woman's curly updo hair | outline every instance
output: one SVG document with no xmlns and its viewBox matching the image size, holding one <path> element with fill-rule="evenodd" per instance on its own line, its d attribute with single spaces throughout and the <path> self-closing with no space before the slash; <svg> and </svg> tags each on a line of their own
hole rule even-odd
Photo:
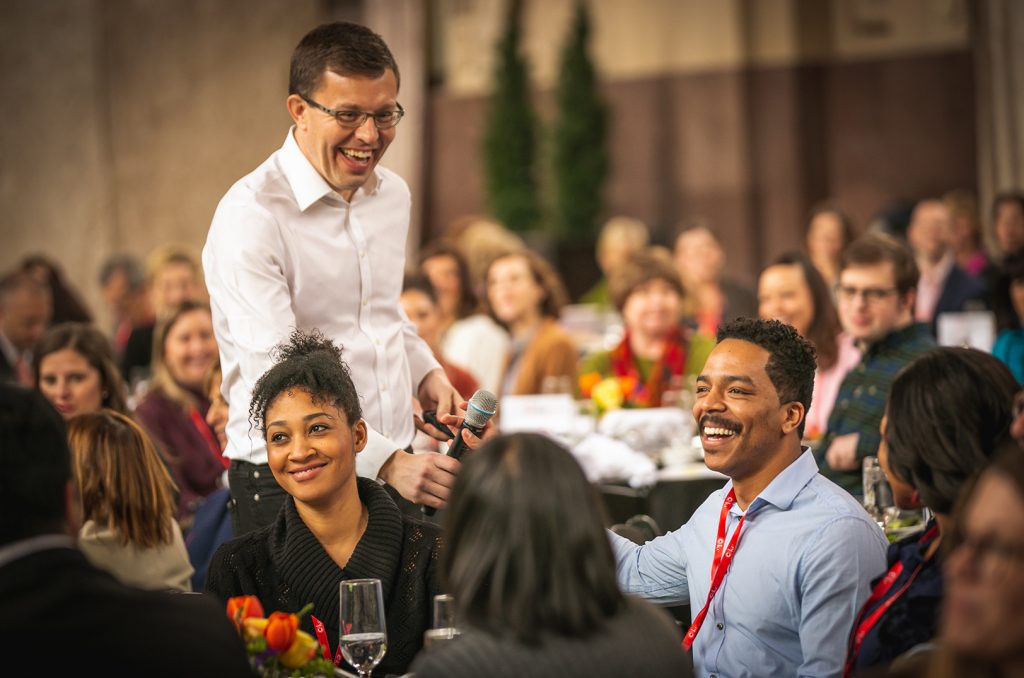
<svg viewBox="0 0 1024 678">
<path fill-rule="evenodd" d="M 287 341 L 277 345 L 270 353 L 275 365 L 260 377 L 255 385 L 249 411 L 250 420 L 262 433 L 266 432 L 266 413 L 271 404 L 283 393 L 298 390 L 305 390 L 317 404 L 329 403 L 345 413 L 350 426 L 362 417 L 361 405 L 347 365 L 342 361 L 342 349 L 327 338 L 317 329 L 306 331 L 295 329 Z"/>
</svg>

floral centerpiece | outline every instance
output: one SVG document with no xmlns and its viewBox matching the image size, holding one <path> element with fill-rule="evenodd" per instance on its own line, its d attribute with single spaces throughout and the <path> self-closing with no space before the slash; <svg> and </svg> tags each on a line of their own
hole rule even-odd
<svg viewBox="0 0 1024 678">
<path fill-rule="evenodd" d="M 320 676 L 329 677 L 334 675 L 334 664 L 326 658 L 319 642 L 312 636 L 298 628 L 301 617 L 312 610 L 311 603 L 297 613 L 273 612 L 269 617 L 265 617 L 263 608 L 257 597 L 249 595 L 230 598 L 227 603 L 227 615 L 232 620 L 243 639 L 252 665 L 258 675 L 268 677 L 305 677 Z"/>
<path fill-rule="evenodd" d="M 626 397 L 633 392 L 638 384 L 636 378 L 631 376 L 613 376 L 603 377 L 599 372 L 587 372 L 579 376 L 579 388 L 581 396 L 591 400 L 596 408 L 598 414 L 630 406 Z"/>
</svg>

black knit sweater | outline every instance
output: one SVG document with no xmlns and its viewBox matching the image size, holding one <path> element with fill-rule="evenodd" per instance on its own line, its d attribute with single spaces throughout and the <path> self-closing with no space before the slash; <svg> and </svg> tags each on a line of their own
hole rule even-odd
<svg viewBox="0 0 1024 678">
<path fill-rule="evenodd" d="M 231 596 L 256 595 L 268 615 L 274 611 L 296 612 L 311 601 L 314 605 L 312 614 L 324 623 L 332 652 L 336 652 L 339 636 L 339 581 L 360 578 L 379 578 L 382 583 L 388 634 L 387 652 L 374 675 L 404 674 L 422 645 L 424 631 L 429 628 L 432 599 L 437 592 L 435 571 L 438 557 L 439 533 L 437 527 L 405 518 L 383 488 L 374 481 L 358 478 L 358 490 L 361 501 L 369 508 L 367 528 L 344 568 L 339 568 L 299 517 L 293 499 L 289 497 L 272 525 L 225 542 L 214 555 L 207 573 L 206 590 L 225 601 Z M 314 636 L 310 615 L 302 618 L 301 628 Z"/>
</svg>

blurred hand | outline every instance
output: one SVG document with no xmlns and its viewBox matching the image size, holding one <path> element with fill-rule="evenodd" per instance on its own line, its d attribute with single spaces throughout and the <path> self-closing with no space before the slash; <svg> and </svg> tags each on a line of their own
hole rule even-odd
<svg viewBox="0 0 1024 678">
<path fill-rule="evenodd" d="M 858 432 L 835 437 L 826 452 L 825 458 L 830 467 L 835 470 L 851 471 L 859 469 L 861 465 L 856 453 L 857 445 L 859 438 Z"/>
<path fill-rule="evenodd" d="M 462 402 L 464 398 L 454 389 L 441 367 L 428 372 L 421 382 L 417 391 L 418 401 L 422 410 L 435 410 L 439 420 L 447 424 L 443 417 L 457 413 L 456 403 Z M 423 421 L 418 415 L 414 414 L 414 421 L 417 428 L 435 439 L 445 441 L 450 440 L 449 436 L 432 425 Z M 461 412 L 465 412 L 465 401 Z"/>
<path fill-rule="evenodd" d="M 444 507 L 448 499 L 461 463 L 448 456 L 432 452 L 425 452 L 418 454 L 410 454 L 398 449 L 380 469 L 379 477 L 394 488 L 403 497 L 411 502 L 440 509 Z"/>
</svg>

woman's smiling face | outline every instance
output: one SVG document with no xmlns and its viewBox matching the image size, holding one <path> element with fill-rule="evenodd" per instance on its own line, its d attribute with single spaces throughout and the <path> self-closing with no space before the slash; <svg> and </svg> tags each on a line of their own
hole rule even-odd
<svg viewBox="0 0 1024 678">
<path fill-rule="evenodd" d="M 318 402 L 304 388 L 281 392 L 268 406 L 265 418 L 269 465 L 279 485 L 298 502 L 315 507 L 331 502 L 342 495 L 341 489 L 356 483 L 355 456 L 366 445 L 367 433 L 365 424 L 362 420 L 350 425 L 344 411 L 327 402 Z"/>
</svg>

